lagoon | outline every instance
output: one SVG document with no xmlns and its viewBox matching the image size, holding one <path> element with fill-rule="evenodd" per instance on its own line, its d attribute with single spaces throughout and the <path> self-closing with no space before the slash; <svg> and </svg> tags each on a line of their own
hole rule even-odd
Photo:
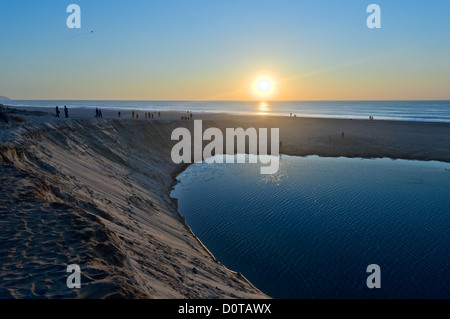
<svg viewBox="0 0 450 319">
<path fill-rule="evenodd" d="M 274 298 L 449 298 L 450 229 L 450 163 L 381 159 L 298 157 L 282 155 L 279 171 L 272 175 L 261 175 L 259 164 L 239 164 L 195 163 L 178 176 L 179 182 L 170 195 L 178 199 L 179 211 L 193 231 L 218 260 L 230 269 L 240 272 L 262 291 Z M 375 263 L 381 267 L 381 289 L 368 289 L 366 267 Z"/>
</svg>

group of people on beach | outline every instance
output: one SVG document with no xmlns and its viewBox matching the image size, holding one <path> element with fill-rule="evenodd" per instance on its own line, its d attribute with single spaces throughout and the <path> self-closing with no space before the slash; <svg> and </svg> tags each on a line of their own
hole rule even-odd
<svg viewBox="0 0 450 319">
<path fill-rule="evenodd" d="M 55 110 L 56 112 L 56 118 L 60 118 L 60 113 L 59 106 L 56 106 Z M 65 118 L 69 118 L 68 108 L 65 105 L 64 108 Z"/>
<path fill-rule="evenodd" d="M 187 120 L 192 119 L 193 115 L 192 112 L 188 111 L 187 112 L 188 115 L 186 116 L 182 116 L 181 119 L 183 120 Z"/>
<path fill-rule="evenodd" d="M 146 119 L 152 119 L 157 113 L 158 117 L 161 117 L 161 113 L 155 111 L 154 113 L 150 112 L 145 112 L 144 114 Z M 132 118 L 136 118 L 137 119 L 139 118 L 139 114 L 133 110 L 132 113 Z M 119 111 L 119 117 L 121 117 L 121 113 Z"/>
<path fill-rule="evenodd" d="M 156 112 L 156 110 L 153 114 L 153 112 L 145 112 L 145 118 L 152 119 L 156 116 L 161 117 L 161 112 Z M 102 118 L 102 110 L 96 107 L 95 112 L 95 117 L 98 118 Z M 192 119 L 193 115 L 191 111 L 187 111 L 187 116 L 182 116 L 181 119 Z M 56 113 L 56 118 L 60 118 L 60 114 L 61 112 L 58 105 L 55 109 Z M 139 118 L 139 114 L 133 110 L 131 113 L 132 118 L 136 118 L 137 119 Z M 69 113 L 68 109 L 65 105 L 64 107 L 64 111 L 66 119 L 67 118 L 69 118 Z M 2 104 L 0 104 L 0 112 L 3 112 L 4 108 Z M 121 118 L 122 113 L 118 110 L 118 117 Z"/>
</svg>

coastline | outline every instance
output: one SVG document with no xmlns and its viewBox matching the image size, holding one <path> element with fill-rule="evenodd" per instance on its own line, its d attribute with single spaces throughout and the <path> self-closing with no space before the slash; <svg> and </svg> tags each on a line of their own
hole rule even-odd
<svg viewBox="0 0 450 319">
<path fill-rule="evenodd" d="M 2 178 L 3 192 L 13 195 L 0 201 L 0 208 L 18 215 L 17 223 L 29 224 L 29 220 L 18 202 L 27 199 L 30 213 L 47 213 L 63 207 L 77 217 L 76 223 L 67 223 L 63 219 L 56 229 L 50 229 L 53 239 L 37 231 L 44 226 L 38 224 L 17 236 L 10 246 L 25 240 L 32 233 L 33 237 L 26 249 L 26 256 L 19 261 L 24 265 L 31 264 L 16 275 L 22 280 L 16 286 L 9 278 L 17 258 L 11 251 L 14 246 L 0 252 L 4 266 L 1 271 L 0 294 L 3 290 L 13 298 L 42 297 L 70 297 L 93 298 L 115 297 L 148 298 L 268 298 L 242 276 L 226 268 L 218 262 L 185 223 L 177 208 L 176 201 L 170 197 L 170 191 L 176 181 L 176 176 L 189 165 L 176 165 L 170 162 L 170 134 L 174 128 L 183 126 L 192 129 L 192 121 L 179 120 L 183 114 L 174 112 L 162 113 L 161 118 L 150 120 L 144 118 L 132 119 L 126 110 L 121 119 L 117 119 L 117 111 L 104 112 L 104 119 L 93 118 L 91 110 L 70 110 L 76 119 L 55 119 L 52 115 L 18 112 L 8 125 L 0 126 L 0 168 L 6 170 Z M 204 128 L 217 127 L 223 130 L 227 127 L 280 127 L 280 138 L 283 143 L 282 153 L 286 155 L 375 158 L 382 157 L 450 162 L 450 123 L 352 120 L 227 115 L 223 114 L 194 114 L 194 119 L 204 119 Z M 41 266 L 58 265 L 59 269 L 64 261 L 79 258 L 79 262 L 87 267 L 88 284 L 78 295 L 66 294 L 67 288 L 60 287 L 56 293 L 52 288 L 60 280 L 61 274 L 55 274 L 53 268 L 46 275 L 51 282 L 46 292 L 27 289 L 23 278 L 39 256 L 36 246 L 43 241 L 61 253 Z M 50 241 L 58 240 L 61 231 L 66 242 L 75 246 L 75 241 L 68 240 L 68 227 L 79 222 L 84 225 L 70 235 L 86 244 L 84 248 L 64 255 L 61 248 L 51 246 Z M 52 109 L 29 108 L 25 110 L 53 113 Z M 39 281 L 39 267 L 30 275 Z M 14 232 L 7 233 L 3 236 L 13 236 Z M 345 131 L 345 138 L 341 138 L 341 131 Z"/>
<path fill-rule="evenodd" d="M 450 152 L 448 148 L 450 144 L 450 123 L 443 122 L 349 119 L 322 118 L 310 117 L 288 117 L 257 115 L 232 115 L 225 113 L 195 113 L 193 119 L 200 119 L 204 121 L 203 128 L 216 127 L 222 130 L 227 127 L 266 127 L 280 127 L 280 139 L 283 143 L 283 148 L 280 152 L 287 155 L 302 156 L 313 155 L 329 157 L 347 157 L 378 158 L 385 157 L 393 159 L 419 160 L 428 161 L 432 160 L 450 162 Z M 33 112 L 25 115 L 40 123 L 50 120 L 54 121 L 54 108 L 18 107 L 19 112 Z M 174 112 L 161 112 L 162 116 L 149 120 L 144 118 L 144 112 L 139 111 L 139 121 L 176 121 L 189 128 L 191 121 L 178 121 L 186 113 Z M 94 109 L 70 109 L 70 120 L 83 120 L 94 119 Z M 117 114 L 118 110 L 103 110 L 103 119 L 118 119 Z M 123 110 L 121 120 L 131 120 L 131 110 Z M 345 138 L 341 140 L 341 132 L 345 132 Z M 42 113 L 41 116 L 33 116 L 33 113 Z M 61 117 L 60 122 L 66 120 Z M 43 112 L 48 114 L 42 117 Z"/>
<path fill-rule="evenodd" d="M 12 107 L 21 108 L 31 107 L 38 108 L 52 108 L 56 105 L 66 105 L 71 109 L 82 109 L 94 111 L 96 107 L 106 110 L 118 111 L 122 110 L 146 112 L 151 111 L 163 111 L 167 113 L 181 113 L 189 110 L 197 114 L 223 114 L 239 116 L 253 116 L 257 114 L 268 116 L 286 117 L 290 115 L 305 118 L 354 119 L 365 120 L 372 116 L 377 120 L 431 122 L 443 122 L 450 123 L 450 117 L 446 116 L 450 110 L 450 100 L 444 100 L 329 100 L 297 101 L 293 100 L 275 101 L 241 101 L 237 100 L 225 101 L 202 101 L 162 100 L 148 101 L 142 100 L 132 101 L 118 100 L 120 101 L 108 100 L 12 100 L 7 103 Z M 441 111 L 435 113 L 436 109 Z"/>
</svg>

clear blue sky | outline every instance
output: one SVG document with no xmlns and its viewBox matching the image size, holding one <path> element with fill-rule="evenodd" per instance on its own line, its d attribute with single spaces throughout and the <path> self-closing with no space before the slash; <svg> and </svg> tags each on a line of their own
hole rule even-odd
<svg viewBox="0 0 450 319">
<path fill-rule="evenodd" d="M 90 0 L 48 0 L 42 1 L 0 0 L 0 94 L 17 99 L 251 99 L 249 88 L 253 79 L 260 74 L 269 74 L 277 83 L 279 99 L 450 99 L 450 0 L 423 1 L 302 0 L 259 1 L 245 0 L 120 1 Z M 379 4 L 382 11 L 382 29 L 371 30 L 366 27 L 366 7 L 371 3 Z M 82 29 L 68 29 L 66 7 L 74 2 L 81 7 Z"/>
</svg>

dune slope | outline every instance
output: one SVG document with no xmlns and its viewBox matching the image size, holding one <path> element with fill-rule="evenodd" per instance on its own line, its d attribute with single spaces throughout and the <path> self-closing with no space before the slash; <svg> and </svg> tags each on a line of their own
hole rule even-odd
<svg viewBox="0 0 450 319">
<path fill-rule="evenodd" d="M 169 195 L 175 174 L 182 168 L 170 162 L 170 133 L 177 124 L 173 122 L 132 122 L 128 120 L 106 120 L 87 119 L 60 123 L 53 121 L 28 121 L 3 128 L 0 150 L 0 184 L 2 196 L 0 202 L 0 298 L 75 298 L 103 298 L 107 297 L 130 298 L 257 298 L 266 297 L 240 275 L 229 270 L 215 260 L 190 231 L 177 211 L 176 204 Z M 71 290 L 66 287 L 66 267 L 70 264 L 79 264 L 82 272 L 82 289 Z"/>
</svg>

